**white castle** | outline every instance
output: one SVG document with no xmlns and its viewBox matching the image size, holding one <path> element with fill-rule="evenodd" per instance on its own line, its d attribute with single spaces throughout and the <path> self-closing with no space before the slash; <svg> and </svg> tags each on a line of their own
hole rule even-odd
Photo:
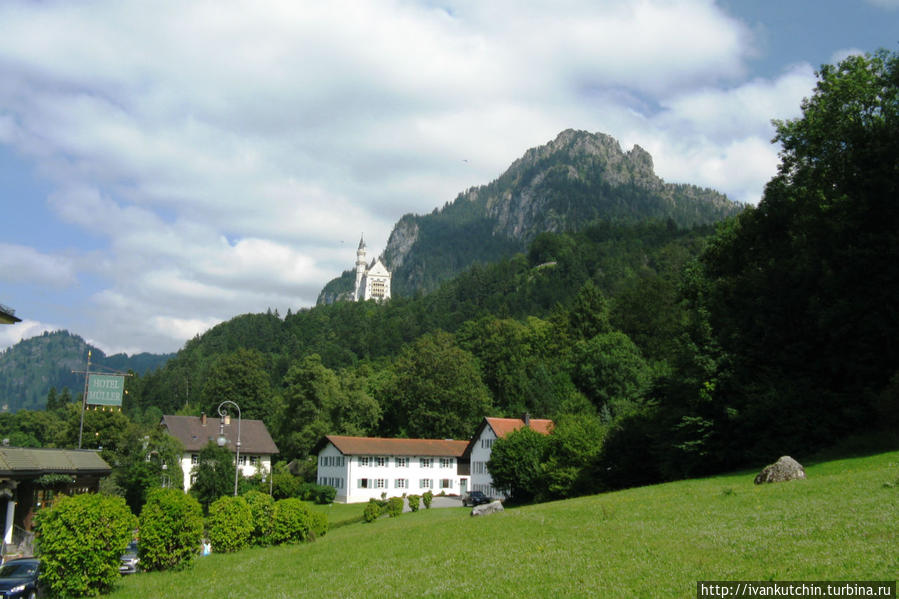
<svg viewBox="0 0 899 599">
<path fill-rule="evenodd" d="M 354 293 L 353 297 L 355 301 L 363 301 L 371 299 L 386 300 L 390 298 L 390 290 L 391 274 L 377 257 L 369 266 L 366 261 L 366 252 L 364 239 L 360 237 L 360 243 L 356 253 L 356 275 Z"/>
</svg>

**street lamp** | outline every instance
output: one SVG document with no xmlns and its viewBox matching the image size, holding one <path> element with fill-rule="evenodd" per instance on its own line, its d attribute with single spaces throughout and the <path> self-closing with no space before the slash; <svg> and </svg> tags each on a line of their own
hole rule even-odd
<svg viewBox="0 0 899 599">
<path fill-rule="evenodd" d="M 216 443 L 221 447 L 225 446 L 227 442 L 224 432 L 225 420 L 227 413 L 222 409 L 228 403 L 236 408 L 238 413 L 238 423 L 236 445 L 235 467 L 234 496 L 236 497 L 238 493 L 239 459 L 241 442 L 240 441 L 241 412 L 237 403 L 227 400 L 221 403 L 218 407 L 218 412 L 220 416 L 220 432 Z"/>
</svg>

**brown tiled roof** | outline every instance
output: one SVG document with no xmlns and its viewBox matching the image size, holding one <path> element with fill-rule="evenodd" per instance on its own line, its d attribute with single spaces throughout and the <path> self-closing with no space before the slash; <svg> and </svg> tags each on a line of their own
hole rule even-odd
<svg viewBox="0 0 899 599">
<path fill-rule="evenodd" d="M 330 435 L 325 437 L 344 455 L 388 455 L 411 456 L 461 457 L 468 444 L 467 441 L 425 439 L 403 439 L 360 437 Z"/>
<path fill-rule="evenodd" d="M 200 451 L 211 441 L 215 442 L 219 435 L 220 419 L 209 417 L 204 426 L 200 417 L 164 415 L 161 422 L 170 434 L 181 441 L 186 451 Z M 240 423 L 241 454 L 277 454 L 279 451 L 263 422 L 259 420 L 242 419 Z M 236 418 L 231 418 L 230 423 L 224 426 L 224 434 L 229 443 L 225 446 L 234 451 L 237 438 L 238 422 Z"/>
<path fill-rule="evenodd" d="M 493 430 L 497 438 L 501 438 L 510 433 L 524 426 L 524 421 L 519 418 L 492 418 L 488 417 L 486 420 L 488 424 Z M 553 424 L 552 420 L 546 419 L 532 419 L 529 420 L 529 427 L 536 432 L 543 434 L 548 434 L 552 431 Z"/>
<path fill-rule="evenodd" d="M 38 448 L 0 447 L 0 476 L 9 477 L 14 477 L 26 475 L 59 474 L 95 474 L 106 475 L 111 472 L 111 468 L 95 450 L 81 450 Z"/>
</svg>

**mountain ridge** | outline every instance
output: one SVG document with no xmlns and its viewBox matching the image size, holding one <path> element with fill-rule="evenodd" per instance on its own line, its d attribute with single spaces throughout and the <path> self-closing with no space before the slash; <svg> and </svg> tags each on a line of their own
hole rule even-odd
<svg viewBox="0 0 899 599">
<path fill-rule="evenodd" d="M 441 208 L 424 215 L 405 214 L 396 222 L 381 258 L 392 274 L 393 295 L 410 295 L 420 291 L 427 292 L 473 264 L 490 262 L 524 250 L 537 234 L 544 232 L 574 232 L 599 219 L 622 222 L 669 220 L 682 227 L 709 224 L 736 214 L 743 207 L 715 190 L 682 183 L 667 183 L 655 174 L 652 156 L 637 144 L 625 153 L 615 138 L 606 134 L 566 129 L 546 144 L 529 149 L 499 176 L 488 184 L 469 188 Z M 316 303 L 330 303 L 343 298 L 352 285 L 352 271 L 348 270 L 325 285 Z"/>
</svg>

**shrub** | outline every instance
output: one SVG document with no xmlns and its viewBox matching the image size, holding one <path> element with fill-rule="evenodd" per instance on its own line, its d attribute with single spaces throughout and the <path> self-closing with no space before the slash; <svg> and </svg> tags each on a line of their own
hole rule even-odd
<svg viewBox="0 0 899 599">
<path fill-rule="evenodd" d="M 312 523 L 312 516 L 308 508 L 298 498 L 288 498 L 277 501 L 274 508 L 273 521 L 272 542 L 276 544 L 287 543 L 298 543 L 308 539 Z"/>
<path fill-rule="evenodd" d="M 201 505 L 193 496 L 188 495 L 177 489 L 156 488 L 149 492 L 140 516 L 140 533 L 139 554 L 141 568 L 148 570 L 176 569 L 186 566 L 197 555 L 203 532 L 204 524 Z"/>
<path fill-rule="evenodd" d="M 426 509 L 430 509 L 433 497 L 433 493 L 430 491 L 426 491 L 422 496 L 422 501 Z"/>
<path fill-rule="evenodd" d="M 327 515 L 323 512 L 313 510 L 310 512 L 311 516 L 311 538 L 317 538 L 323 536 L 327 533 L 329 526 Z"/>
<path fill-rule="evenodd" d="M 209 516 L 207 522 L 209 540 L 213 551 L 224 553 L 237 551 L 247 546 L 254 527 L 252 517 L 252 512 L 246 500 L 242 497 L 225 496 L 220 498 L 212 503 L 209 508 Z"/>
<path fill-rule="evenodd" d="M 253 525 L 250 541 L 253 545 L 265 546 L 271 544 L 271 538 L 273 523 L 273 519 L 275 500 L 269 495 L 256 490 L 251 490 L 243 496 L 250 508 L 251 512 L 251 521 Z"/>
<path fill-rule="evenodd" d="M 312 497 L 311 498 L 316 504 L 325 505 L 331 504 L 336 496 L 337 491 L 334 487 L 326 485 L 314 485 Z"/>
<path fill-rule="evenodd" d="M 283 462 L 276 465 L 272 474 L 272 494 L 275 499 L 284 499 L 294 497 L 301 497 L 301 481 L 295 476 L 291 474 Z"/>
<path fill-rule="evenodd" d="M 372 499 L 369 502 L 364 509 L 363 516 L 366 522 L 372 522 L 381 516 L 382 512 L 382 509 L 378 502 Z"/>
<path fill-rule="evenodd" d="M 412 494 L 414 495 L 408 495 L 407 499 L 409 503 L 410 509 L 413 513 L 419 511 L 421 496 Z"/>
<path fill-rule="evenodd" d="M 403 510 L 404 502 L 401 497 L 391 497 L 388 501 L 387 508 L 387 512 L 390 518 L 397 517 L 401 515 Z"/>
<path fill-rule="evenodd" d="M 96 494 L 85 494 L 69 497 L 62 497 L 54 507 L 38 513 L 36 520 L 36 534 L 38 549 L 43 565 L 42 580 L 50 589 L 53 595 L 72 597 L 95 595 L 108 591 L 119 578 L 118 569 L 121 555 L 132 538 L 132 533 L 137 524 L 137 519 L 131 512 L 123 498 Z"/>
</svg>

